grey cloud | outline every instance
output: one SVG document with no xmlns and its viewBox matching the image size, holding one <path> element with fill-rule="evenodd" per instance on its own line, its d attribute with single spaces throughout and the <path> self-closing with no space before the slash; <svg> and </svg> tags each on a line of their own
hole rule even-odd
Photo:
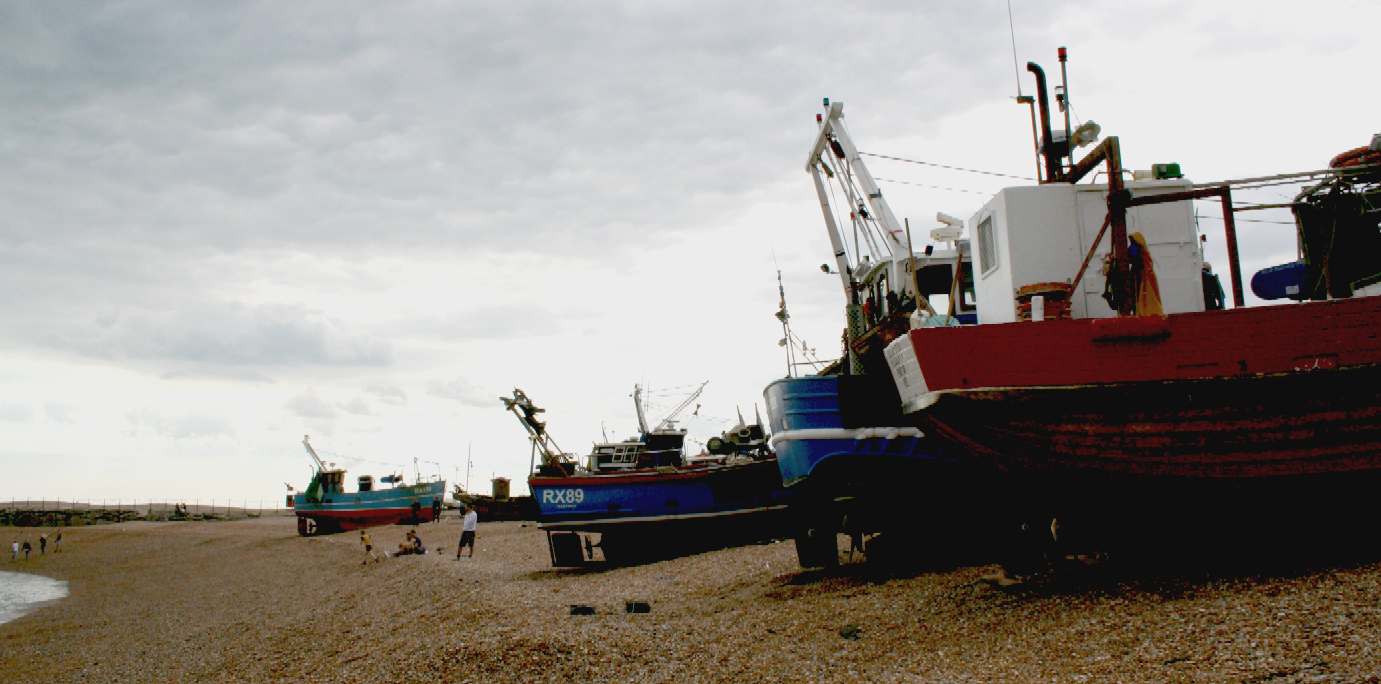
<svg viewBox="0 0 1381 684">
<path fill-rule="evenodd" d="M 54 402 L 47 402 L 44 407 L 45 416 L 51 422 L 63 424 L 70 424 L 74 422 L 72 412 L 72 408 L 70 405 Z"/>
<path fill-rule="evenodd" d="M 376 414 L 364 399 L 357 397 L 348 402 L 343 402 L 337 405 L 340 410 L 356 415 L 365 416 L 371 416 Z"/>
<path fill-rule="evenodd" d="M 386 383 L 372 383 L 365 387 L 365 391 L 373 395 L 378 400 L 391 405 L 398 406 L 407 404 L 407 394 L 402 388 Z"/>
<path fill-rule="evenodd" d="M 198 268 L 218 265 L 157 250 L 147 260 L 122 248 L 108 258 L 86 250 L 65 250 L 34 245 L 0 244 L 0 287 L 18 295 L 0 325 L 0 338 L 57 351 L 95 358 L 158 365 L 166 372 L 176 375 L 225 375 L 225 368 L 264 381 L 252 367 L 331 365 L 348 366 L 386 366 L 393 356 L 389 343 L 360 333 L 351 323 L 312 309 L 286 304 L 243 303 L 222 299 L 213 289 L 219 283 Z M 136 265 L 150 260 L 156 264 L 143 269 Z"/>
<path fill-rule="evenodd" d="M 455 312 L 443 317 L 428 314 L 400 320 L 390 327 L 404 328 L 413 333 L 444 339 L 505 339 L 519 336 L 530 337 L 559 335 L 571 321 L 592 315 L 592 311 L 565 311 L 557 312 L 543 306 L 526 304 L 506 306 L 482 305 Z"/>
<path fill-rule="evenodd" d="M 275 379 L 263 373 L 243 368 L 228 368 L 209 363 L 183 367 L 162 373 L 159 377 L 166 380 L 203 379 L 212 379 L 233 380 L 238 382 L 272 384 Z"/>
<path fill-rule="evenodd" d="M 235 431 L 230 422 L 221 417 L 196 414 L 189 414 L 170 418 L 152 411 L 138 411 L 127 414 L 126 419 L 136 433 L 142 430 L 147 430 L 159 435 L 176 439 L 188 439 L 230 437 L 235 436 Z"/>
<path fill-rule="evenodd" d="M 338 410 L 333 406 L 322 399 L 313 392 L 309 392 L 292 397 L 286 404 L 289 411 L 300 417 L 309 419 L 328 420 L 335 418 L 338 414 Z"/>
<path fill-rule="evenodd" d="M 429 384 L 428 391 L 431 395 L 458 402 L 466 406 L 482 408 L 492 408 L 497 406 L 499 393 L 485 390 L 460 377 L 447 381 L 434 381 Z"/>
<path fill-rule="evenodd" d="M 281 4 L 229 8 L 152 2 L 99 9 L 47 4 L 0 7 L 0 150 L 0 203 L 7 208 L 0 249 L 0 289 L 21 300 L 0 323 L 0 341 L 151 367 L 166 377 L 197 375 L 266 379 L 274 369 L 314 366 L 386 366 L 393 349 L 350 321 L 292 304 L 241 303 L 228 291 L 257 281 L 264 255 L 296 251 L 348 262 L 369 254 L 475 257 L 524 251 L 559 257 L 604 260 L 735 213 L 767 185 L 799 169 L 818 95 L 864 98 L 879 118 L 926 104 L 926 116 L 939 115 L 990 71 L 1006 78 L 999 10 L 960 6 L 920 9 L 905 3 L 837 11 L 783 2 L 747 7 L 728 2 L 687 5 L 399 5 L 361 21 L 336 7 Z M 408 321 L 389 335 L 511 337 L 522 319 L 495 308 L 464 319 Z M 941 25 L 975 11 L 991 13 L 993 30 L 953 44 Z M 847 67 L 825 43 L 869 45 Z M 874 26 L 881 20 L 914 23 L 916 30 L 879 35 Z M 936 42 L 953 45 L 940 59 L 920 60 Z M 271 278 L 298 279 L 291 265 L 279 263 Z M 375 287 L 344 277 L 342 288 Z"/>
<path fill-rule="evenodd" d="M 352 336 L 342 323 L 319 314 L 290 307 L 228 303 L 211 303 L 201 311 L 141 312 L 116 316 L 93 338 L 63 340 L 74 348 L 94 356 L 108 355 L 136 360 L 167 359 L 197 362 L 208 361 L 231 365 L 285 365 L 308 364 L 379 366 L 387 364 L 390 358 L 388 346 L 383 342 Z"/>
<path fill-rule="evenodd" d="M 891 105 L 972 86 L 958 75 L 1003 64 L 978 38 L 952 45 L 950 60 L 924 63 L 926 73 L 946 76 L 897 94 L 894 78 L 909 81 L 929 41 L 945 38 L 939 23 L 962 9 L 929 8 L 921 16 L 905 5 L 842 13 L 784 3 L 751 7 L 712 3 L 678 7 L 587 6 L 401 7 L 362 23 L 329 11 L 271 4 L 245 12 L 154 4 L 96 13 L 13 9 L 0 89 L 15 106 L 0 116 L 15 131 L 11 159 L 31 160 L 5 175 L 7 202 L 23 234 L 106 236 L 238 248 L 267 241 L 341 250 L 342 241 L 410 245 L 524 245 L 550 251 L 592 251 L 676 227 L 690 217 L 711 220 L 749 195 L 753 187 L 797 166 L 815 98 L 845 86 Z M 870 43 L 860 65 L 847 69 L 819 44 L 822 36 Z M 915 22 L 916 32 L 886 37 L 873 28 L 880 18 Z M 947 106 L 943 98 L 929 98 L 931 115 Z M 993 43 L 1006 36 L 994 22 Z"/>
<path fill-rule="evenodd" d="M 26 404 L 10 402 L 0 403 L 0 421 L 21 422 L 27 422 L 33 417 L 34 413 L 33 408 Z"/>
<path fill-rule="evenodd" d="M 59 244 L 0 240 L 0 291 L 15 293 L 0 324 L 0 339 L 68 354 L 156 366 L 166 377 L 213 376 L 268 381 L 267 368 L 278 367 L 325 366 L 387 366 L 393 359 L 391 345 L 364 332 L 359 324 L 316 309 L 288 303 L 241 302 L 226 297 L 225 286 L 282 276 L 262 269 L 263 255 L 251 255 L 252 261 L 243 263 L 200 248 L 182 252 L 163 245 L 112 245 L 109 250 L 85 244 L 69 249 Z M 361 287 L 379 287 L 362 269 L 351 268 L 318 286 L 340 290 L 349 282 Z M 285 258 L 273 266 L 291 272 L 302 265 Z"/>
<path fill-rule="evenodd" d="M 213 416 L 192 415 L 175 418 L 169 427 L 169 434 L 174 437 L 179 438 L 212 437 L 233 435 L 234 431 L 229 422 L 222 418 Z"/>
</svg>

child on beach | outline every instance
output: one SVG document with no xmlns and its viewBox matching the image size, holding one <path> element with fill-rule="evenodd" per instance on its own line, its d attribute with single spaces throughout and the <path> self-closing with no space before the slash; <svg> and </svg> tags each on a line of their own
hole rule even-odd
<svg viewBox="0 0 1381 684">
<path fill-rule="evenodd" d="M 360 532 L 361 542 L 365 551 L 365 558 L 361 565 L 367 564 L 371 559 L 377 562 L 380 558 L 378 554 L 373 551 L 372 544 L 372 540 L 370 536 L 363 528 Z"/>
<path fill-rule="evenodd" d="M 46 548 L 48 541 L 46 533 L 41 533 L 39 537 L 39 546 L 41 555 L 46 555 Z"/>
<path fill-rule="evenodd" d="M 24 559 L 27 561 L 29 558 L 32 548 L 31 544 L 27 539 L 22 543 L 22 548 L 24 555 Z"/>
</svg>

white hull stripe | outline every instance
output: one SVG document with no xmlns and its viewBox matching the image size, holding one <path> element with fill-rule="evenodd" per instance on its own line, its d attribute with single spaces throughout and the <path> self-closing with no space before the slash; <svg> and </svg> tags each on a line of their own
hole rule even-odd
<svg viewBox="0 0 1381 684">
<path fill-rule="evenodd" d="M 695 520 L 752 515 L 787 510 L 786 504 L 712 512 L 685 514 L 675 514 L 619 518 L 610 518 L 587 520 L 555 521 L 538 525 L 540 530 L 557 530 L 578 529 L 594 526 L 601 526 Z"/>
<path fill-rule="evenodd" d="M 868 427 L 855 429 L 839 428 L 811 428 L 778 432 L 772 435 L 771 442 L 773 446 L 786 441 L 812 440 L 875 439 L 919 438 L 925 435 L 920 429 L 913 427 Z"/>
</svg>

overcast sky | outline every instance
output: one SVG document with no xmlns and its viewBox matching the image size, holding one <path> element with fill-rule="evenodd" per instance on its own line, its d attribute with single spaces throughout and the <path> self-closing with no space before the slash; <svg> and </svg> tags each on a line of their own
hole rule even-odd
<svg viewBox="0 0 1381 684">
<path fill-rule="evenodd" d="M 753 3 L 700 1 L 681 3 L 293 3 L 57 2 L 0 4 L 0 498 L 281 500 L 284 481 L 303 486 L 309 473 L 301 435 L 356 473 L 384 474 L 396 463 L 463 480 L 467 448 L 473 445 L 472 489 L 485 490 L 493 473 L 522 479 L 529 459 L 524 432 L 496 399 L 518 385 L 547 409 L 551 432 L 566 450 L 585 453 L 605 425 L 614 437 L 633 432 L 632 384 L 652 385 L 654 415 L 677 402 L 669 389 L 709 379 L 700 414 L 686 424 L 699 440 L 728 427 L 738 405 L 749 415 L 765 384 L 784 373 L 776 311 L 776 268 L 782 269 L 796 331 L 827 357 L 837 355 L 843 301 L 837 283 L 817 269 L 831 255 L 805 164 L 821 96 L 845 101 L 848 125 L 862 150 L 1015 174 L 1032 170 L 1027 112 L 1011 102 L 1016 88 L 1006 2 Z M 1017 53 L 1057 74 L 1056 46 L 1068 45 L 1074 113 L 1120 136 L 1128 167 L 1178 160 L 1196 181 L 1314 169 L 1381 130 L 1381 97 L 1369 76 L 1381 59 L 1377 2 L 1013 2 Z M 928 229 L 937 210 L 968 217 L 1001 180 L 877 160 L 874 175 L 953 189 L 885 184 L 895 212 Z M 1241 228 L 1246 272 L 1293 258 L 1292 227 L 1263 221 Z M 1221 262 L 1221 223 L 1205 218 L 1209 257 Z M 1281 202 L 1291 187 L 1245 197 Z"/>
</svg>

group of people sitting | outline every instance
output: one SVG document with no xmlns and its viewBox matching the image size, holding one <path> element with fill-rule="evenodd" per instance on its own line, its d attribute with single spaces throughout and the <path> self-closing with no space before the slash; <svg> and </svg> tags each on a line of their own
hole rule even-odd
<svg viewBox="0 0 1381 684">
<path fill-rule="evenodd" d="M 469 557 L 473 557 L 478 515 L 472 506 L 466 505 L 463 510 L 462 519 L 462 532 L 457 549 L 456 559 L 461 558 L 461 549 L 469 548 Z M 406 532 L 404 541 L 398 545 L 397 551 L 386 554 L 390 557 L 397 557 L 407 555 L 426 555 L 427 549 L 416 530 L 412 529 Z M 365 552 L 365 557 L 362 563 L 376 562 L 382 558 L 373 548 L 372 539 L 366 529 L 360 529 L 360 540 Z"/>
<path fill-rule="evenodd" d="M 403 542 L 398 545 L 398 549 L 390 555 L 395 557 L 406 555 L 422 555 L 426 553 L 426 547 L 415 530 L 409 530 L 406 534 Z"/>
</svg>

